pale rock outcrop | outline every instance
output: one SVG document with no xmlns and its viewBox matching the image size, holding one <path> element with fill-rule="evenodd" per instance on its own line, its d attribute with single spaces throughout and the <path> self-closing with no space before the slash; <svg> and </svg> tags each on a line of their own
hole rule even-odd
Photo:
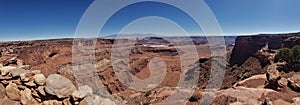
<svg viewBox="0 0 300 105">
<path fill-rule="evenodd" d="M 224 90 L 222 90 L 218 91 L 217 96 L 219 96 L 223 95 L 237 98 L 237 101 L 243 103 L 243 105 L 256 105 L 263 104 L 261 103 L 263 102 L 258 100 L 260 99 L 262 95 L 267 94 L 279 94 L 279 93 L 271 89 L 255 88 L 235 87 L 237 88 L 231 88 Z"/>
<path fill-rule="evenodd" d="M 2 77 L 3 76 L 7 75 L 8 73 L 15 69 L 16 69 L 16 67 L 10 66 L 6 66 L 1 68 L 0 69 Z"/>
<path fill-rule="evenodd" d="M 278 87 L 280 87 L 280 85 L 278 81 L 281 79 L 281 75 L 279 71 L 277 69 L 277 65 L 275 64 L 273 64 L 269 66 L 267 70 L 266 77 L 267 77 L 267 81 L 266 88 L 268 88 L 272 89 L 277 90 Z"/>
<path fill-rule="evenodd" d="M 20 74 L 20 77 L 21 81 L 28 82 L 28 81 L 32 81 L 33 79 L 33 77 L 35 74 L 31 72 L 28 72 Z"/>
<path fill-rule="evenodd" d="M 236 85 L 235 83 L 233 87 L 235 88 L 236 87 L 243 86 L 241 87 L 254 88 L 263 88 L 265 86 L 266 76 L 265 74 L 260 74 L 262 75 L 255 75 L 239 82 L 236 83 Z"/>
<path fill-rule="evenodd" d="M 21 75 L 19 74 L 22 74 L 28 71 L 26 71 L 26 70 L 18 68 L 11 70 L 10 73 L 12 77 L 17 77 Z"/>
<path fill-rule="evenodd" d="M 36 84 L 40 85 L 44 85 L 45 84 L 46 76 L 45 78 L 44 74 L 38 74 L 34 75 L 34 80 Z"/>
<path fill-rule="evenodd" d="M 32 99 L 31 90 L 27 88 L 23 91 L 21 91 L 21 102 L 23 105 L 27 105 L 28 102 Z"/>
<path fill-rule="evenodd" d="M 267 74 L 266 73 L 268 81 L 276 81 L 280 79 L 281 77 L 280 72 L 275 68 L 277 68 L 275 64 L 273 65 L 271 65 L 268 67 Z"/>
<path fill-rule="evenodd" d="M 14 83 L 8 83 L 10 84 L 6 87 L 5 92 L 6 90 L 6 94 L 8 97 L 9 98 L 12 100 L 16 101 L 20 101 L 20 90 L 19 90 L 17 85 Z"/>
</svg>

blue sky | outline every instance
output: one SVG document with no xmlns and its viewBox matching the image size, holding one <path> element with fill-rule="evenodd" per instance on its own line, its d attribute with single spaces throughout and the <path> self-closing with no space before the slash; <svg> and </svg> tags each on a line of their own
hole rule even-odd
<svg viewBox="0 0 300 105">
<path fill-rule="evenodd" d="M 45 39 L 50 38 L 56 38 L 73 37 L 81 17 L 85 11 L 94 0 L 0 0 L 0 41 L 15 40 Z M 261 33 L 276 33 L 295 32 L 300 31 L 300 0 L 205 0 L 205 1 L 211 9 L 215 15 L 224 33 L 228 35 L 239 35 Z M 149 19 L 142 22 L 134 24 L 141 29 L 136 30 L 132 29 L 124 32 L 140 33 L 139 31 L 145 32 L 146 29 L 153 33 L 162 34 L 168 34 L 166 33 L 174 34 L 174 28 L 157 29 L 153 28 L 153 30 L 149 29 L 149 28 L 158 26 L 150 23 L 157 23 L 157 20 Z M 186 18 L 184 15 L 176 15 L 176 18 L 172 14 L 176 13 L 177 9 L 168 9 L 168 7 L 161 7 L 160 9 L 168 10 L 170 14 L 165 14 L 171 16 L 180 20 Z M 119 26 L 118 22 L 112 22 L 109 30 L 113 30 L 114 26 Z M 128 15 L 121 15 L 121 21 L 128 21 Z M 130 15 L 137 16 L 143 13 L 135 14 L 137 12 L 133 12 L 128 14 Z M 169 26 L 167 22 L 162 22 L 164 27 L 168 27 Z M 142 7 L 137 11 L 144 11 Z M 158 10 L 162 15 L 164 12 Z M 132 11 L 136 10 L 135 7 Z"/>
</svg>

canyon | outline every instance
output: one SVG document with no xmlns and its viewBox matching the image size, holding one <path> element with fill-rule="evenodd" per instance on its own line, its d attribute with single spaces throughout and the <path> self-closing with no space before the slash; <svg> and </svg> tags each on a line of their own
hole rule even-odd
<svg viewBox="0 0 300 105">
<path fill-rule="evenodd" d="M 74 105 L 72 104 L 86 105 L 94 102 L 104 103 L 99 105 L 112 104 L 112 99 L 107 97 L 94 96 L 90 86 L 80 86 L 74 74 L 72 60 L 73 48 L 73 39 L 55 39 L 51 40 L 24 41 L 12 42 L 4 42 L 0 43 L 0 66 L 1 73 L 0 82 L 0 104 L 45 105 Z M 300 45 L 300 33 L 291 33 L 289 34 L 267 34 L 231 37 L 224 37 L 227 52 L 226 57 L 227 61 L 225 75 L 221 87 L 215 91 L 216 95 L 211 102 L 212 105 L 226 105 L 230 104 L 235 105 L 292 105 L 297 103 L 300 96 L 300 84 L 298 84 L 300 72 L 291 71 L 285 72 L 276 69 L 285 63 L 281 62 L 275 62 L 274 59 L 277 51 L 282 48 L 291 48 L 296 45 Z M 151 71 L 149 68 L 152 58 L 158 57 L 164 61 L 167 68 L 165 77 L 158 86 L 153 89 L 146 91 L 138 91 L 130 88 L 121 83 L 113 69 L 111 50 L 116 40 L 114 39 L 98 39 L 95 48 L 95 61 L 96 69 L 95 73 L 99 76 L 99 80 L 110 94 L 122 104 L 137 105 L 150 105 L 161 102 L 170 96 L 175 92 L 182 73 L 181 68 L 181 60 L 180 56 L 186 53 L 176 50 L 179 48 L 195 47 L 197 52 L 197 61 L 191 62 L 196 65 L 193 69 L 201 69 L 197 85 L 193 94 L 185 103 L 188 105 L 198 105 L 201 101 L 203 95 L 211 92 L 205 91 L 211 74 L 211 64 L 214 60 L 211 56 L 210 48 L 206 37 L 191 37 L 193 44 L 189 44 L 183 37 L 166 38 L 150 37 L 138 40 L 134 47 L 130 50 L 129 64 L 132 74 L 138 78 L 143 80 L 151 77 Z M 87 97 L 92 97 L 99 101 L 92 101 Z M 178 43 L 169 43 L 170 40 L 176 42 Z M 58 91 L 62 89 L 67 91 Z M 62 80 L 60 83 L 57 79 Z M 28 80 L 24 79 L 26 76 Z"/>
</svg>

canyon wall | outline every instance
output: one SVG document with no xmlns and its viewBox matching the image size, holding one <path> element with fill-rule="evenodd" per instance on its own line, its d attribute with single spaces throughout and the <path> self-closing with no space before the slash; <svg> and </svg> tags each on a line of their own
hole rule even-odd
<svg viewBox="0 0 300 105">
<path fill-rule="evenodd" d="M 261 49 L 267 45 L 270 50 L 277 50 L 284 47 L 292 47 L 295 45 L 300 45 L 300 33 L 292 33 L 290 34 L 265 34 L 250 36 L 240 36 L 236 38 L 236 42 L 231 55 L 230 61 L 230 65 L 232 66 L 236 64 L 239 66 L 240 66 L 250 57 L 254 56 L 257 51 Z"/>
</svg>

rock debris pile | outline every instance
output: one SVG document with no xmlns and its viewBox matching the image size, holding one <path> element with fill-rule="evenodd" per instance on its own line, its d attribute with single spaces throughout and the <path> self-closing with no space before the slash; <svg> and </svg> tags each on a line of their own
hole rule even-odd
<svg viewBox="0 0 300 105">
<path fill-rule="evenodd" d="M 76 87 L 70 80 L 58 74 L 52 74 L 47 77 L 43 74 L 42 74 L 40 70 L 27 70 L 19 67 L 13 66 L 1 66 L 0 69 L 1 73 L 0 78 L 0 105 L 89 105 L 88 101 L 85 98 L 89 96 L 94 97 L 92 93 L 92 89 L 87 86 L 80 87 L 78 90 Z M 85 89 L 79 89 L 83 87 Z"/>
</svg>

